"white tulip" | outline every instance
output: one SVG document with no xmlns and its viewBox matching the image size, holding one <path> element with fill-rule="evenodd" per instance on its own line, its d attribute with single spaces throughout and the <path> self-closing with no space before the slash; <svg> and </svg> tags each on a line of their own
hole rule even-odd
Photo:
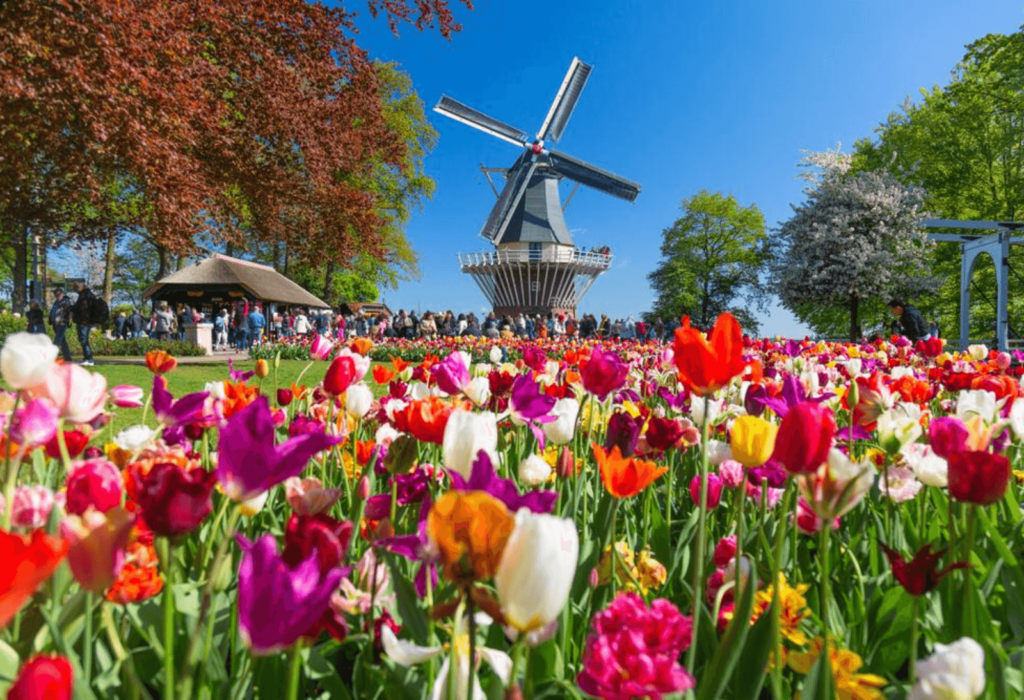
<svg viewBox="0 0 1024 700">
<path fill-rule="evenodd" d="M 723 583 L 735 583 L 734 596 L 739 597 L 742 593 L 749 581 L 753 580 L 756 588 L 757 584 L 756 570 L 753 567 L 750 558 L 745 555 L 739 560 L 739 581 L 736 580 L 737 559 L 734 557 L 725 565 L 723 573 Z"/>
<path fill-rule="evenodd" d="M 578 400 L 570 397 L 557 400 L 550 414 L 555 416 L 556 420 L 542 425 L 547 440 L 555 444 L 564 445 L 571 441 L 574 435 L 580 407 Z"/>
<path fill-rule="evenodd" d="M 900 403 L 893 408 L 884 412 L 878 417 L 877 424 L 878 440 L 881 447 L 890 454 L 894 454 L 900 450 L 902 446 L 916 441 L 922 435 L 922 429 L 919 422 L 921 415 L 920 409 L 916 404 Z"/>
<path fill-rule="evenodd" d="M 1006 399 L 997 399 L 994 393 L 984 390 L 964 390 L 959 393 L 957 400 L 956 413 L 957 418 L 966 423 L 973 417 L 978 416 L 988 425 L 992 425 L 997 419 L 999 411 Z"/>
<path fill-rule="evenodd" d="M 473 378 L 467 386 L 464 393 L 476 406 L 482 406 L 488 403 L 491 397 L 491 393 L 489 380 L 487 376 Z"/>
<path fill-rule="evenodd" d="M 909 700 L 975 700 L 984 692 L 986 683 L 984 664 L 984 650 L 974 639 L 964 637 L 950 645 L 935 644 L 935 654 L 918 662 L 916 667 L 919 680 L 909 693 Z"/>
<path fill-rule="evenodd" d="M 265 491 L 239 503 L 239 509 L 241 514 L 247 517 L 251 517 L 259 513 L 267 502 L 269 495 L 269 491 Z"/>
<path fill-rule="evenodd" d="M 551 466 L 540 455 L 532 454 L 520 463 L 518 473 L 520 481 L 525 485 L 529 487 L 536 487 L 546 482 L 551 474 L 552 470 Z"/>
<path fill-rule="evenodd" d="M 470 478 L 473 464 L 479 451 L 483 450 L 488 454 L 494 464 L 498 463 L 496 454 L 498 433 L 495 414 L 490 412 L 476 413 L 457 409 L 450 416 L 445 428 L 442 445 L 445 465 L 458 473 L 467 480 Z"/>
<path fill-rule="evenodd" d="M 546 514 L 536 514 L 524 508 L 518 511 L 514 530 L 509 538 L 494 578 L 505 618 L 509 625 L 522 632 L 528 632 L 544 627 L 558 617 L 568 598 L 578 562 L 579 542 L 576 527 L 573 521 Z"/>
<path fill-rule="evenodd" d="M 355 419 L 361 419 L 366 416 L 370 409 L 374 399 L 373 392 L 365 383 L 360 382 L 350 386 L 346 392 L 346 412 Z"/>
<path fill-rule="evenodd" d="M 422 382 L 412 382 L 409 387 L 409 395 L 412 400 L 422 400 L 428 398 L 431 394 L 431 388 L 426 384 Z"/>
<path fill-rule="evenodd" d="M 715 466 L 719 466 L 726 461 L 733 458 L 731 447 L 727 442 L 715 440 L 709 440 L 707 446 L 707 451 L 709 462 Z"/>
<path fill-rule="evenodd" d="M 498 364 L 502 362 L 503 358 L 503 354 L 502 350 L 499 346 L 495 345 L 491 347 L 489 353 L 489 357 L 491 364 Z"/>
<path fill-rule="evenodd" d="M 389 424 L 382 424 L 375 433 L 374 438 L 375 444 L 384 446 L 389 445 L 402 434 Z"/>
<path fill-rule="evenodd" d="M 988 357 L 989 351 L 986 345 L 982 344 L 968 345 L 967 351 L 968 355 L 974 360 L 979 362 L 984 360 Z"/>
<path fill-rule="evenodd" d="M 862 370 L 862 360 L 858 358 L 851 358 L 846 361 L 846 367 L 851 379 L 861 374 Z"/>
<path fill-rule="evenodd" d="M 491 364 L 482 362 L 476 364 L 471 367 L 470 374 L 475 378 L 488 378 L 493 368 Z"/>
<path fill-rule="evenodd" d="M 720 414 L 722 410 L 723 402 L 711 399 L 707 397 L 692 396 L 690 405 L 691 419 L 695 425 L 701 425 L 704 419 L 706 407 L 708 425 L 713 425 Z"/>
<path fill-rule="evenodd" d="M 46 378 L 57 357 L 59 351 L 47 335 L 23 332 L 18 332 L 7 336 L 0 351 L 0 373 L 10 388 L 18 390 L 32 388 L 42 383 Z"/>
<path fill-rule="evenodd" d="M 151 444 L 156 439 L 156 432 L 150 427 L 143 425 L 135 425 L 120 431 L 114 438 L 113 442 L 119 448 L 130 453 L 136 453 L 140 451 Z"/>
<path fill-rule="evenodd" d="M 905 445 L 901 451 L 907 463 L 914 472 L 917 478 L 922 484 L 938 488 L 945 488 L 948 484 L 948 465 L 946 460 L 934 453 L 929 445 L 915 442 Z"/>
<path fill-rule="evenodd" d="M 1009 415 L 1009 424 L 1013 432 L 1018 439 L 1024 439 L 1024 398 L 1018 398 L 1013 402 Z"/>
<path fill-rule="evenodd" d="M 224 381 L 213 381 L 205 384 L 204 390 L 209 394 L 211 398 L 223 400 L 226 399 L 226 391 L 224 385 Z"/>
</svg>

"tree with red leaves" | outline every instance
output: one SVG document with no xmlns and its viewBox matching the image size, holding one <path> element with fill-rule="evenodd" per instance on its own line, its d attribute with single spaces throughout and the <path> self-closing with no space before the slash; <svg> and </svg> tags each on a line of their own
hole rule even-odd
<svg viewBox="0 0 1024 700">
<path fill-rule="evenodd" d="M 382 165 L 400 168 L 410 146 L 399 131 L 389 127 L 378 75 L 365 53 L 353 42 L 355 12 L 300 0 L 175 0 L 52 0 L 12 0 L 0 6 L 0 237 L 21 257 L 14 266 L 23 271 L 29 235 L 41 231 L 73 240 L 107 239 L 112 226 L 139 229 L 167 252 L 191 253 L 196 235 L 207 233 L 220 243 L 264 242 L 284 244 L 295 258 L 330 261 L 342 268 L 359 256 L 385 257 L 384 225 L 372 183 Z M 394 29 L 403 21 L 419 28 L 436 27 L 445 38 L 458 29 L 446 0 L 369 0 L 370 15 L 383 14 Z M 20 283 L 15 274 L 16 307 Z"/>
</svg>

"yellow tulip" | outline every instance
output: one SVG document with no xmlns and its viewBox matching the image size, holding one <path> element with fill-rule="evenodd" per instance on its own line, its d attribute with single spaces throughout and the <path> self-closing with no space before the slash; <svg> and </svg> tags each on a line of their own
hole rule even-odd
<svg viewBox="0 0 1024 700">
<path fill-rule="evenodd" d="M 770 458 L 774 449 L 777 430 L 777 426 L 761 418 L 752 416 L 741 416 L 734 421 L 731 433 L 730 445 L 734 459 L 744 466 L 749 468 L 761 466 Z"/>
</svg>

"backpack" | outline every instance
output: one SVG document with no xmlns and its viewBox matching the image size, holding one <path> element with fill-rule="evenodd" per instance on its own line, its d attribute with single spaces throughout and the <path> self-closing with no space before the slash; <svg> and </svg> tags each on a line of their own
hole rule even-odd
<svg viewBox="0 0 1024 700">
<path fill-rule="evenodd" d="M 96 325 L 103 326 L 110 320 L 110 311 L 108 305 L 102 297 L 97 296 L 93 296 L 89 304 L 89 317 L 90 325 Z"/>
</svg>

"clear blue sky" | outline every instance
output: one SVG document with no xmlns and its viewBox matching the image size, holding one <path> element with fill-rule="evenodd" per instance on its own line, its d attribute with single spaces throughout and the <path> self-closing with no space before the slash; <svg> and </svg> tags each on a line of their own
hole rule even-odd
<svg viewBox="0 0 1024 700">
<path fill-rule="evenodd" d="M 680 200 L 704 188 L 734 194 L 742 204 L 757 203 L 771 227 L 788 217 L 791 205 L 802 200 L 803 181 L 796 179 L 801 149 L 824 150 L 867 136 L 889 113 L 922 88 L 946 83 L 966 44 L 989 33 L 1013 33 L 1024 23 L 1021 3 L 1001 1 L 838 0 L 831 2 L 608 2 L 604 0 L 553 2 L 480 0 L 473 11 L 454 7 L 464 29 L 447 43 L 435 32 L 421 34 L 408 26 L 394 39 L 384 23 L 361 17 L 359 42 L 376 58 L 402 63 L 429 111 L 442 92 L 531 133 L 537 132 L 574 54 L 595 67 L 558 149 L 641 183 L 642 192 L 634 205 L 581 187 L 565 216 L 580 246 L 609 244 L 615 256 L 613 267 L 595 283 L 580 309 L 620 317 L 649 310 L 653 296 L 645 276 L 657 265 L 661 232 L 678 217 Z M 432 112 L 428 113 L 441 137 L 426 166 L 437 183 L 436 195 L 410 223 L 407 234 L 421 257 L 422 278 L 383 296 L 391 308 L 479 310 L 487 303 L 471 279 L 458 271 L 456 253 L 491 249 L 477 234 L 495 199 L 478 166 L 508 167 L 519 152 L 513 146 Z M 762 334 L 803 335 L 807 330 L 777 307 L 762 320 Z"/>
</svg>

